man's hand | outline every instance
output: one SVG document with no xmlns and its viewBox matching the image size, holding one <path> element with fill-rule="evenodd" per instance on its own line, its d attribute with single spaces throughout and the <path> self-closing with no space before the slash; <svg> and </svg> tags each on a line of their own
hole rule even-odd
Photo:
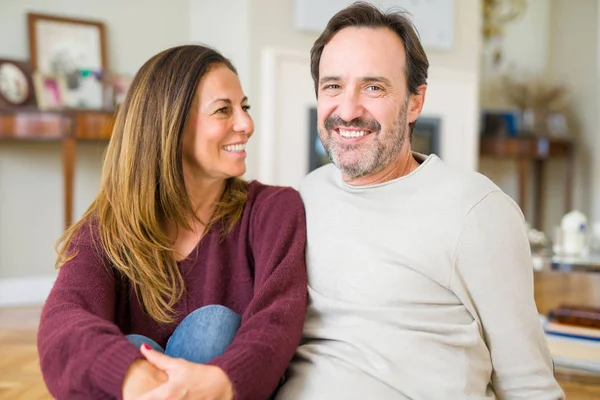
<svg viewBox="0 0 600 400">
<path fill-rule="evenodd" d="M 124 379 L 122 388 L 123 400 L 134 400 L 167 382 L 168 377 L 165 373 L 146 360 L 136 360 L 129 368 Z"/>
<path fill-rule="evenodd" d="M 176 359 L 142 346 L 142 353 L 151 364 L 167 374 L 168 381 L 138 398 L 138 400 L 233 400 L 234 396 L 232 383 L 223 370 L 215 366 L 192 363 L 182 359 Z"/>
</svg>

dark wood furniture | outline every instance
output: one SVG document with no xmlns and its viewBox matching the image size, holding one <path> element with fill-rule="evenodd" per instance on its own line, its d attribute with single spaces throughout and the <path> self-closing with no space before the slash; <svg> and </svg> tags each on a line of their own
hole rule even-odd
<svg viewBox="0 0 600 400">
<path fill-rule="evenodd" d="M 112 127 L 114 123 L 114 113 L 106 111 L 77 111 L 41 112 L 35 109 L 0 110 L 0 140 L 27 140 L 31 141 L 50 140 L 57 140 L 62 142 L 62 156 L 64 191 L 64 221 L 65 227 L 70 226 L 73 220 L 73 186 L 75 170 L 76 142 L 82 140 L 108 140 L 112 133 Z"/>
<path fill-rule="evenodd" d="M 565 158 L 567 162 L 567 177 L 565 183 L 566 196 L 565 205 L 565 213 L 572 210 L 572 195 L 574 176 L 574 146 L 573 141 L 534 136 L 501 137 L 483 136 L 480 142 L 480 156 L 517 159 L 519 186 L 518 203 L 527 218 L 527 189 L 529 180 L 530 164 L 533 164 L 533 178 L 534 214 L 532 222 L 534 228 L 542 230 L 544 206 L 544 164 L 548 159 L 557 158 Z"/>
</svg>

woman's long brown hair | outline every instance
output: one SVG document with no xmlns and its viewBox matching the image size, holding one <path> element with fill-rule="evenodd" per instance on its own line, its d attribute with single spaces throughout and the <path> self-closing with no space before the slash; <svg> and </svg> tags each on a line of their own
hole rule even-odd
<svg viewBox="0 0 600 400">
<path fill-rule="evenodd" d="M 168 49 L 156 55 L 144 64 L 134 78 L 123 104 L 119 109 L 103 165 L 101 186 L 97 196 L 81 219 L 66 230 L 57 243 L 58 258 L 56 265 L 58 269 L 76 255 L 76 245 L 71 243 L 80 230 L 89 226 L 92 237 L 109 259 L 113 268 L 130 281 L 143 309 L 157 322 L 170 323 L 174 321 L 174 306 L 185 291 L 183 279 L 177 265 L 172 241 L 165 232 L 165 223 L 170 220 L 187 229 L 197 217 L 185 187 L 183 176 L 182 147 L 184 128 L 197 91 L 198 83 L 211 67 L 221 63 L 236 72 L 229 61 L 216 51 L 202 46 L 187 45 Z M 220 219 L 225 234 L 229 232 L 240 218 L 247 196 L 247 183 L 237 177 L 227 181 L 223 195 L 206 230 Z"/>
</svg>

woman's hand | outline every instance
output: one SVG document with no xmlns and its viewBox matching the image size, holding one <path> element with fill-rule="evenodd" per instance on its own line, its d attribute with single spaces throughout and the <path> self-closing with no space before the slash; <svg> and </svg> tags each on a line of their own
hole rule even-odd
<svg viewBox="0 0 600 400">
<path fill-rule="evenodd" d="M 146 360 L 136 360 L 129 368 L 124 379 L 122 388 L 123 400 L 134 400 L 158 387 L 167 382 L 168 378 L 166 374 Z"/>
<path fill-rule="evenodd" d="M 138 400 L 233 400 L 234 396 L 232 384 L 225 372 L 218 367 L 194 363 L 181 359 L 172 358 L 142 345 L 142 353 L 151 364 L 166 373 L 168 377 L 168 381 L 151 391 L 138 398 Z"/>
</svg>

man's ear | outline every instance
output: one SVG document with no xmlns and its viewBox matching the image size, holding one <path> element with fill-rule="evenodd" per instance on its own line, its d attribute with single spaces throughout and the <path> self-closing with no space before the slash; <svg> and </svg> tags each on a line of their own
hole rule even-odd
<svg viewBox="0 0 600 400">
<path fill-rule="evenodd" d="M 424 84 L 417 87 L 417 94 L 411 94 L 410 97 L 408 107 L 408 113 L 407 117 L 409 123 L 415 122 L 419 116 L 423 108 L 426 95 L 427 86 L 428 85 Z"/>
</svg>

